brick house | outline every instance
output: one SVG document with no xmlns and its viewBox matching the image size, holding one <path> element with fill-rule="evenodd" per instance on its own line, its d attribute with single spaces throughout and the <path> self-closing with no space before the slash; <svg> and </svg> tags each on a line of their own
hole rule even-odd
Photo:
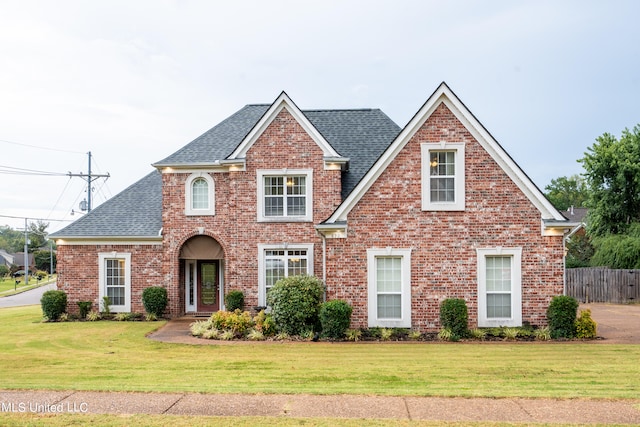
<svg viewBox="0 0 640 427">
<path fill-rule="evenodd" d="M 141 293 L 147 286 L 158 285 L 168 288 L 170 316 L 212 312 L 224 308 L 224 294 L 233 289 L 244 291 L 247 308 L 265 306 L 267 290 L 281 277 L 303 273 L 316 275 L 326 283 L 326 299 L 344 299 L 353 306 L 352 327 L 403 327 L 431 331 L 439 329 L 439 304 L 447 297 L 465 298 L 469 308 L 470 326 L 545 324 L 550 297 L 563 293 L 564 265 L 563 237 L 570 225 L 444 82 L 402 129 L 378 109 L 301 111 L 284 92 L 272 104 L 246 106 L 170 156 L 153 164 L 156 170 L 53 236 L 58 244 L 58 286 L 67 292 L 72 312 L 76 301 L 93 301 L 96 308 L 104 295 L 111 296 L 113 311 L 142 312 Z"/>
</svg>

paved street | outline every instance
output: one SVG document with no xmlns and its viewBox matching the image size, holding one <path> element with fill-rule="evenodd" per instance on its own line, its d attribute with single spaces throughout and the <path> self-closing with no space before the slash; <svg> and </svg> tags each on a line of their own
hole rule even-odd
<svg viewBox="0 0 640 427">
<path fill-rule="evenodd" d="M 4 297 L 0 297 L 0 308 L 40 304 L 40 300 L 44 292 L 48 290 L 53 290 L 57 289 L 55 282 L 48 285 L 41 286 L 41 287 L 17 294 L 10 296 Z"/>
</svg>

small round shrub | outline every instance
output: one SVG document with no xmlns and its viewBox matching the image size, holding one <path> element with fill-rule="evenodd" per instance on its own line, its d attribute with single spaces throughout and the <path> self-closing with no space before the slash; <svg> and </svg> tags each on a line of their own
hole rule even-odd
<svg viewBox="0 0 640 427">
<path fill-rule="evenodd" d="M 77 304 L 79 308 L 79 315 L 81 319 L 85 319 L 87 315 L 90 311 L 92 306 L 92 302 L 90 301 L 78 301 Z"/>
<path fill-rule="evenodd" d="M 244 311 L 244 295 L 242 291 L 238 290 L 232 290 L 226 295 L 224 299 L 225 303 L 225 310 L 232 312 L 237 310 Z"/>
<path fill-rule="evenodd" d="M 445 300 L 441 303 L 440 310 L 440 320 L 442 328 L 450 330 L 453 339 L 456 340 L 467 336 L 468 332 L 468 311 L 466 303 L 464 299 L 450 298 Z"/>
<path fill-rule="evenodd" d="M 344 337 L 346 332 L 350 325 L 350 321 L 352 312 L 352 308 L 347 302 L 340 300 L 334 300 L 332 301 L 328 301 L 322 304 L 319 312 L 319 316 L 323 335 L 332 339 L 340 339 Z"/>
<path fill-rule="evenodd" d="M 579 305 L 578 301 L 574 298 L 569 296 L 556 296 L 553 297 L 547 310 L 547 316 L 551 338 L 555 339 L 560 338 L 573 338 L 575 335 L 575 326 L 577 314 L 577 310 Z"/>
<path fill-rule="evenodd" d="M 61 290 L 51 290 L 44 292 L 41 298 L 41 305 L 44 316 L 51 321 L 55 321 L 59 319 L 60 315 L 66 311 L 67 303 L 67 296 L 65 292 Z"/>
<path fill-rule="evenodd" d="M 142 301 L 146 312 L 150 314 L 155 314 L 158 318 L 161 317 L 168 303 L 167 291 L 164 287 L 156 286 L 144 288 L 142 295 Z"/>
<path fill-rule="evenodd" d="M 581 310 L 575 324 L 576 328 L 576 337 L 586 339 L 594 339 L 597 335 L 597 325 L 595 321 L 591 318 L 591 312 L 590 308 L 585 310 Z"/>
<path fill-rule="evenodd" d="M 267 296 L 267 302 L 271 309 L 271 313 L 279 331 L 291 335 L 299 335 L 303 332 L 312 328 L 318 323 L 318 314 L 324 291 L 324 286 L 321 280 L 313 276 L 301 275 L 281 279 L 272 287 Z"/>
</svg>

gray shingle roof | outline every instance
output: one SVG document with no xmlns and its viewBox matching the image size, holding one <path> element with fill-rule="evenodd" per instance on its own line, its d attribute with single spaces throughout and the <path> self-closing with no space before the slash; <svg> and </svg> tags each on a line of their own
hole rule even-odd
<svg viewBox="0 0 640 427">
<path fill-rule="evenodd" d="M 162 193 L 161 189 L 162 183 L 161 173 L 155 170 L 118 194 L 71 224 L 59 231 L 51 234 L 53 238 L 76 237 L 154 237 L 158 236 L 162 226 Z"/>
<path fill-rule="evenodd" d="M 350 159 L 348 171 L 342 173 L 342 198 L 346 197 L 400 132 L 400 128 L 379 109 L 359 109 L 355 110 L 311 110 L 302 112 L 339 154 Z M 76 237 L 157 237 L 162 225 L 162 183 L 160 171 L 154 171 L 78 220 L 58 232 L 50 234 L 53 238 Z M 232 153 L 271 105 L 248 105 L 163 160 L 156 162 L 154 166 L 207 163 L 225 159 Z"/>
</svg>

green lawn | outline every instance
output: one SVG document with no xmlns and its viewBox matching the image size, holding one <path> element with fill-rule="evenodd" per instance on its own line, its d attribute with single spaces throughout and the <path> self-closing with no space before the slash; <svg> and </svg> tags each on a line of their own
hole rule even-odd
<svg viewBox="0 0 640 427">
<path fill-rule="evenodd" d="M 161 343 L 147 339 L 144 335 L 161 326 L 162 322 L 91 322 L 41 323 L 40 306 L 0 309 L 0 387 L 6 389 L 103 390 L 174 392 L 358 394 L 435 396 L 589 398 L 637 398 L 640 394 L 640 345 L 609 345 L 598 343 L 388 343 L 248 343 L 216 345 L 185 345 Z"/>
<path fill-rule="evenodd" d="M 52 275 L 49 280 L 45 278 L 44 280 L 38 281 L 34 277 L 30 277 L 28 286 L 25 286 L 24 276 L 18 277 L 19 282 L 16 286 L 16 281 L 13 277 L 5 278 L 0 281 L 0 296 L 6 296 L 11 295 L 15 293 L 35 288 L 36 287 L 56 281 L 56 275 Z"/>
</svg>

